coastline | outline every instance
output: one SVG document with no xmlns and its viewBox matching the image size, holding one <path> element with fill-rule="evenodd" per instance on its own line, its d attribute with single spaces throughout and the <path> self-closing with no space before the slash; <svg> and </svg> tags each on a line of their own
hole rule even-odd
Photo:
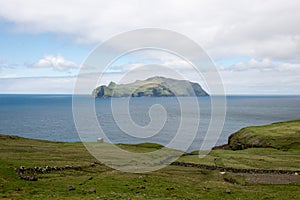
<svg viewBox="0 0 300 200">
<path fill-rule="evenodd" d="M 89 154 L 81 142 L 55 142 L 42 140 L 28 139 L 16 136 L 0 135 L 0 183 L 2 190 L 0 194 L 0 198 L 17 199 L 71 199 L 93 199 L 97 198 L 104 199 L 110 198 L 115 199 L 131 198 L 136 199 L 152 198 L 168 199 L 171 195 L 172 199 L 193 198 L 207 199 L 227 197 L 245 199 L 255 199 L 258 195 L 265 198 L 292 199 L 300 194 L 298 189 L 300 182 L 299 170 L 300 166 L 300 149 L 293 149 L 283 150 L 272 148 L 249 148 L 241 150 L 213 150 L 203 158 L 199 158 L 199 152 L 184 153 L 180 158 L 166 167 L 157 171 L 137 174 L 127 173 L 109 168 Z M 133 145 L 119 144 L 124 150 L 138 153 L 155 151 L 163 146 L 148 143 L 147 145 L 139 144 Z M 117 158 L 118 155 L 111 155 Z"/>
</svg>

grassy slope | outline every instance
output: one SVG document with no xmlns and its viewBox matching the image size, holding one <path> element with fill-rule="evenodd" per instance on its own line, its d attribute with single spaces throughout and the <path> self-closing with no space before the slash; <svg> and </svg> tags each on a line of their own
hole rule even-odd
<svg viewBox="0 0 300 200">
<path fill-rule="evenodd" d="M 226 167 L 240 168 L 245 169 L 252 169 L 250 168 L 259 169 L 265 169 L 288 170 L 300 170 L 300 150 L 293 149 L 289 151 L 283 151 L 274 149 L 266 148 L 251 148 L 253 149 L 248 149 L 236 151 L 228 150 L 213 150 L 205 157 L 199 160 L 197 152 L 188 153 L 181 157 L 178 161 L 193 163 L 210 165 L 214 165 L 214 161 L 216 158 L 217 166 Z"/>
<path fill-rule="evenodd" d="M 272 169 L 300 170 L 300 120 L 294 120 L 292 121 L 282 122 L 261 126 L 246 127 L 230 136 L 229 141 L 229 147 L 235 150 L 240 148 L 244 150 L 235 151 L 229 150 L 217 150 L 211 151 L 209 155 L 202 159 L 198 159 L 198 151 L 186 154 L 179 159 L 179 161 L 197 163 L 210 165 L 214 165 L 215 158 L 217 162 L 220 166 L 239 168 L 249 168 Z M 260 147 L 258 148 L 250 148 L 252 147 Z"/>
<path fill-rule="evenodd" d="M 11 136 L 0 135 L 0 198 L 29 199 L 98 199 L 175 199 L 248 199 L 295 199 L 300 195 L 299 184 L 285 185 L 268 185 L 246 184 L 243 179 L 233 174 L 225 174 L 232 177 L 236 180 L 234 184 L 224 180 L 224 176 L 217 171 L 213 171 L 175 166 L 169 166 L 158 171 L 144 174 L 133 174 L 120 172 L 101 165 L 91 167 L 90 164 L 96 160 L 89 154 L 81 143 L 61 143 L 27 139 Z M 230 165 L 238 167 L 245 165 L 248 167 L 267 167 L 291 169 L 300 168 L 299 157 L 295 151 L 291 151 L 283 152 L 278 150 L 266 149 L 251 149 L 240 151 L 224 151 L 218 150 L 212 151 L 205 159 L 199 159 L 197 155 L 188 154 L 179 159 L 191 162 L 212 164 L 212 160 L 216 157 L 223 160 L 223 165 Z M 44 174 L 37 174 L 38 181 L 32 182 L 20 179 L 15 173 L 15 169 L 22 165 L 28 167 L 38 166 L 43 167 L 47 165 L 52 166 L 62 166 L 66 165 L 81 166 L 87 166 L 80 170 L 55 171 Z M 152 151 L 162 146 L 147 144 L 141 145 L 121 145 L 122 148 L 137 152 Z M 75 186 L 77 190 L 71 191 L 66 190 L 69 185 Z M 96 193 L 89 192 L 90 188 L 96 188 Z M 225 192 L 227 188 L 231 190 L 230 195 Z M 258 156 L 256 154 L 268 154 Z M 257 160 L 262 162 L 257 164 Z"/>
<path fill-rule="evenodd" d="M 242 129 L 236 133 L 235 133 L 229 137 L 229 144 L 230 148 L 235 150 L 248 148 L 255 147 L 271 147 L 282 150 L 295 149 L 300 149 L 300 120 L 293 120 L 295 121 L 281 122 L 263 126 L 259 126 L 247 127 Z"/>
</svg>

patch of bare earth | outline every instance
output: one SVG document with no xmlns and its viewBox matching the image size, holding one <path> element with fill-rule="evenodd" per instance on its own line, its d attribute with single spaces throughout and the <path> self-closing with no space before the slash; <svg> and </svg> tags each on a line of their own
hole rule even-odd
<svg viewBox="0 0 300 200">
<path fill-rule="evenodd" d="M 296 183 L 300 184 L 300 177 L 299 175 L 287 174 L 248 174 L 244 173 L 239 175 L 246 177 L 246 182 L 256 184 L 287 184 Z"/>
</svg>

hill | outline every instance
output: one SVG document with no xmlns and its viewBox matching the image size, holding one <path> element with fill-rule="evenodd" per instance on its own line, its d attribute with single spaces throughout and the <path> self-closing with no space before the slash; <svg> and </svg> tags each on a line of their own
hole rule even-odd
<svg viewBox="0 0 300 200">
<path fill-rule="evenodd" d="M 246 127 L 231 135 L 228 140 L 228 145 L 230 149 L 237 150 L 245 149 L 254 147 L 267 148 L 273 148 L 283 150 L 296 149 L 300 149 L 300 119 L 296 120 L 284 122 L 280 122 L 262 126 L 258 126 Z"/>
<path fill-rule="evenodd" d="M 156 76 L 143 80 L 138 80 L 132 83 L 126 84 L 117 84 L 111 81 L 108 86 L 104 85 L 98 87 L 93 91 L 92 96 L 98 98 L 121 97 L 161 97 L 184 96 L 208 96 L 208 93 L 197 83 L 192 82 L 185 80 L 179 80 L 168 78 Z"/>
</svg>

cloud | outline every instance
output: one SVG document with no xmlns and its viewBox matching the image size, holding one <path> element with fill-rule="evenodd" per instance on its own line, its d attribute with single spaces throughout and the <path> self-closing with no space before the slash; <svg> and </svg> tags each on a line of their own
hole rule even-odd
<svg viewBox="0 0 300 200">
<path fill-rule="evenodd" d="M 267 58 L 262 59 L 258 59 L 252 58 L 247 61 L 243 62 L 238 62 L 228 67 L 220 67 L 221 70 L 232 71 L 247 71 L 256 70 L 262 72 L 273 72 L 271 71 L 280 72 L 288 72 L 293 73 L 300 72 L 300 63 L 288 63 L 278 62 L 274 62 Z"/>
<path fill-rule="evenodd" d="M 296 61 L 300 63 L 300 26 L 295 25 L 300 23 L 300 1 L 296 0 L 285 1 L 281 0 L 264 1 L 254 0 L 233 0 L 229 3 L 221 0 L 192 0 L 185 2 L 180 0 L 150 1 L 133 0 L 123 1 L 119 0 L 105 1 L 94 0 L 86 1 L 78 0 L 71 3 L 67 0 L 58 1 L 18 0 L 0 1 L 0 16 L 4 19 L 13 23 L 15 31 L 34 33 L 51 32 L 57 34 L 66 34 L 73 38 L 76 43 L 97 43 L 105 40 L 118 33 L 138 28 L 150 27 L 167 28 L 186 35 L 203 46 L 214 59 L 233 56 L 246 55 L 250 57 L 267 58 L 275 60 Z"/>
<path fill-rule="evenodd" d="M 285 1 L 281 0 L 264 1 L 256 0 L 233 0 L 229 2 L 221 0 L 191 0 L 187 2 L 180 0 L 154 0 L 150 1 L 136 0 L 123 1 L 119 0 L 91 0 L 85 1 L 81 0 L 67 1 L 12 0 L 8 1 L 0 1 L 0 20 L 8 23 L 11 32 L 36 34 L 43 33 L 51 33 L 72 38 L 74 43 L 82 45 L 95 45 L 106 40 L 119 33 L 139 28 L 151 27 L 164 28 L 176 31 L 187 36 L 201 45 L 211 58 L 217 61 L 240 57 L 250 57 L 247 61 L 238 61 L 230 66 L 219 67 L 224 83 L 227 92 L 231 94 L 245 93 L 274 94 L 300 93 L 299 89 L 300 71 L 300 26 L 296 26 L 300 23 L 300 0 L 294 0 Z M 60 72 L 78 68 L 77 64 L 67 60 L 61 56 L 48 55 L 35 63 L 31 67 L 50 68 Z M 118 64 L 111 68 L 111 72 L 107 73 L 105 81 L 118 80 L 121 73 L 141 68 L 139 60 L 137 62 Z M 188 73 L 191 80 L 198 81 L 187 67 L 184 62 L 153 54 L 152 59 L 157 59 L 162 66 L 170 66 L 174 69 Z M 41 81 L 65 84 L 62 79 L 44 79 L 23 79 L 27 82 L 8 79 L 18 88 L 27 86 L 35 88 L 37 84 L 46 85 Z M 177 42 L 171 40 L 161 42 Z M 61 86 L 65 87 L 69 84 Z"/>
<path fill-rule="evenodd" d="M 0 93 L 5 94 L 14 94 L 18 93 L 23 94 L 29 93 L 30 94 L 68 94 L 72 93 L 73 89 L 73 86 L 75 78 L 73 77 L 25 77 L 23 78 L 0 78 Z"/>
<path fill-rule="evenodd" d="M 300 95 L 300 73 L 295 73 L 293 64 L 286 63 L 281 65 L 281 67 L 286 67 L 290 70 L 280 71 L 272 70 L 274 71 L 246 70 L 220 70 L 220 74 L 222 78 L 224 87 L 227 95 L 232 94 L 256 94 L 269 95 L 273 94 L 276 95 L 293 94 Z M 0 93 L 35 93 L 72 94 L 74 90 L 74 85 L 76 82 L 76 77 L 71 76 L 69 77 L 35 77 L 13 78 L 0 78 Z M 93 88 L 99 85 L 107 84 L 111 81 L 120 82 L 132 82 L 137 79 L 144 79 L 150 76 L 158 75 L 156 74 L 146 73 L 140 74 L 138 73 L 142 71 L 133 71 L 125 76 L 124 73 L 104 73 L 98 83 L 96 85 L 96 80 L 97 74 L 87 74 L 82 76 L 82 91 L 79 87 L 78 93 L 90 94 Z M 199 82 L 199 76 L 195 73 L 191 71 L 187 71 L 183 76 L 194 82 Z M 175 72 L 173 71 L 161 71 L 161 75 L 168 77 L 172 77 L 182 79 L 178 74 L 169 72 Z M 199 83 L 203 86 L 208 92 L 210 87 L 207 87 L 205 81 Z M 95 81 L 95 85 L 85 84 L 90 82 L 91 79 Z M 205 75 L 210 72 L 204 72 L 203 75 Z M 155 73 L 152 69 L 150 72 Z M 89 86 L 87 91 L 87 86 Z"/>
<path fill-rule="evenodd" d="M 226 94 L 258 94 L 262 95 L 273 94 L 300 94 L 300 68 L 300 63 L 275 62 L 267 58 L 260 59 L 252 58 L 243 62 L 238 62 L 228 67 L 216 66 L 222 79 Z M 145 79 L 150 76 L 159 75 L 174 78 L 183 79 L 187 79 L 195 82 L 199 82 L 206 90 L 209 90 L 209 86 L 205 78 L 210 77 L 211 71 L 201 71 L 201 76 L 194 70 L 181 60 L 171 59 L 167 56 L 165 57 L 160 57 L 158 65 L 148 65 L 136 63 L 131 63 L 119 66 L 113 69 L 119 69 L 120 74 L 108 73 L 103 76 L 104 80 L 103 84 L 108 84 L 110 79 L 118 82 L 122 77 L 122 81 L 127 83 L 135 81 L 137 77 L 140 79 Z"/>
<path fill-rule="evenodd" d="M 29 67 L 44 68 L 51 68 L 58 71 L 66 71 L 70 69 L 79 68 L 79 65 L 71 61 L 66 60 L 61 56 L 59 55 L 55 57 L 56 56 L 51 55 L 47 55 L 38 61 L 34 63 L 29 65 Z"/>
<path fill-rule="evenodd" d="M 0 59 L 0 73 L 2 69 L 14 69 L 18 67 L 20 65 L 16 64 L 8 64 L 4 61 Z"/>
<path fill-rule="evenodd" d="M 4 61 L 0 59 L 0 79 L 3 78 L 17 77 L 16 76 L 16 74 L 14 73 L 10 73 L 12 72 L 7 73 L 7 71 L 11 71 L 15 70 L 20 66 L 17 64 L 8 64 Z"/>
<path fill-rule="evenodd" d="M 300 77 L 299 73 L 271 71 L 272 72 L 263 72 L 256 70 L 252 70 L 250 71 L 222 71 L 220 72 L 223 82 L 225 88 L 226 94 L 245 94 L 250 95 L 248 94 L 271 95 L 285 95 L 289 94 L 300 95 L 300 85 L 299 81 Z"/>
<path fill-rule="evenodd" d="M 2 70 L 9 69 L 15 69 L 20 65 L 16 64 L 12 64 L 0 63 L 0 73 Z"/>
<path fill-rule="evenodd" d="M 271 94 L 300 94 L 300 82 L 297 80 L 300 80 L 300 63 L 292 63 L 274 62 L 267 58 L 261 59 L 257 59 L 253 58 L 246 61 L 236 63 L 228 67 L 219 66 L 220 73 L 227 93 L 232 94 L 264 94 L 262 95 Z"/>
<path fill-rule="evenodd" d="M 194 70 L 193 66 L 189 62 L 178 56 L 162 50 L 153 50 L 148 49 L 146 50 L 141 50 L 135 51 L 128 55 L 121 57 L 118 59 L 118 63 L 112 63 L 110 67 L 109 66 L 109 71 L 112 72 L 126 73 L 133 70 L 136 70 L 151 71 L 154 65 L 161 66 L 164 68 L 169 68 L 175 70 Z M 120 63 L 122 64 L 117 64 Z"/>
</svg>

